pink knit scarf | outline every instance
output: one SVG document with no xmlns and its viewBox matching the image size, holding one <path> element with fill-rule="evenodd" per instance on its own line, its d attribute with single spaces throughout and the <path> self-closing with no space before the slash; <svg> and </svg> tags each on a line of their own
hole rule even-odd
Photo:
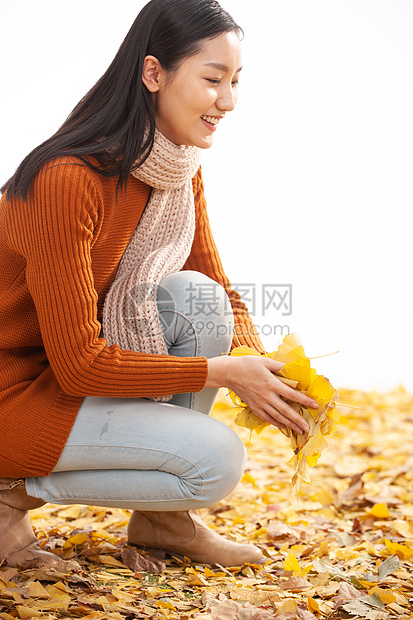
<svg viewBox="0 0 413 620">
<path fill-rule="evenodd" d="M 192 180 L 199 166 L 199 149 L 195 147 L 179 146 L 172 143 L 156 130 L 154 146 L 145 162 L 133 171 L 132 175 L 153 187 L 149 201 L 120 262 L 116 277 L 105 299 L 103 314 L 103 332 L 108 344 L 117 344 L 123 349 L 154 354 L 168 354 L 157 310 L 156 297 L 158 284 L 162 278 L 181 269 L 190 253 L 195 231 L 195 213 Z"/>
</svg>

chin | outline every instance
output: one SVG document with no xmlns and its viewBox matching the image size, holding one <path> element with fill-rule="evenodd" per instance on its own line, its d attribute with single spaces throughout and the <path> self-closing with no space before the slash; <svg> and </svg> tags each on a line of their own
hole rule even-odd
<svg viewBox="0 0 413 620">
<path fill-rule="evenodd" d="M 192 137 L 194 138 L 187 137 L 186 140 L 183 136 L 181 139 L 182 140 L 179 144 L 182 146 L 188 146 L 197 147 L 201 149 L 209 149 L 213 144 L 213 136 L 207 136 L 209 137 L 202 136 L 197 137 Z M 176 141 L 175 144 L 178 144 Z"/>
<path fill-rule="evenodd" d="M 209 149 L 213 144 L 213 136 L 209 136 L 211 137 L 204 138 L 204 137 L 197 140 L 195 146 L 196 146 L 202 149 Z"/>
<path fill-rule="evenodd" d="M 208 149 L 212 147 L 213 143 L 212 141 L 208 142 L 204 140 L 202 140 L 197 141 L 186 141 L 183 143 L 181 143 L 181 146 L 190 146 L 199 148 L 204 150 Z"/>
</svg>

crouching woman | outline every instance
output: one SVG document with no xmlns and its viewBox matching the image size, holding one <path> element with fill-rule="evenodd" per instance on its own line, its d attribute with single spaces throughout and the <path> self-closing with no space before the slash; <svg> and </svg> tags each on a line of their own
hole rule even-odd
<svg viewBox="0 0 413 620">
<path fill-rule="evenodd" d="M 209 227 L 199 159 L 200 150 L 210 147 L 219 124 L 235 108 L 241 64 L 239 27 L 215 0 L 151 0 L 141 11 L 106 73 L 78 104 L 61 128 L 27 156 L 4 187 L 0 207 L 0 417 L 0 554 L 11 567 L 36 559 L 46 564 L 56 563 L 56 556 L 40 549 L 27 511 L 48 502 L 125 508 L 133 511 L 128 529 L 128 542 L 143 549 L 186 556 L 199 563 L 234 565 L 263 560 L 259 549 L 248 543 L 240 545 L 214 533 L 200 519 L 196 509 L 213 505 L 234 490 L 245 468 L 245 448 L 235 432 L 209 416 L 219 387 L 232 388 L 260 417 L 275 425 L 305 432 L 307 424 L 283 399 L 315 407 L 313 401 L 279 382 L 274 374 L 282 365 L 264 357 L 228 357 L 233 341 L 264 351 L 247 311 L 227 279 Z"/>
</svg>

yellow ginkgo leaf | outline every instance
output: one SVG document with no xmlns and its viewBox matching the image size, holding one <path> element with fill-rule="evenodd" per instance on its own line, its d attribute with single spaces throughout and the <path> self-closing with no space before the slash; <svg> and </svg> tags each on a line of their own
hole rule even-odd
<svg viewBox="0 0 413 620">
<path fill-rule="evenodd" d="M 372 508 L 368 513 L 368 514 L 377 518 L 390 518 L 390 514 L 387 508 L 387 507 L 386 503 L 381 503 L 379 504 L 375 504 Z"/>
<path fill-rule="evenodd" d="M 302 449 L 302 454 L 307 457 L 319 453 L 327 447 L 328 447 L 327 441 L 321 433 L 319 428 L 317 428 L 313 436 L 310 437 Z"/>
<path fill-rule="evenodd" d="M 327 378 L 321 375 L 316 375 L 310 385 L 306 393 L 311 398 L 317 402 L 319 406 L 319 410 L 310 410 L 315 415 L 319 415 L 323 412 L 325 408 L 330 402 L 338 397 L 337 393 Z"/>
<path fill-rule="evenodd" d="M 79 533 L 81 534 L 76 534 L 72 536 L 64 543 L 63 548 L 68 548 L 82 545 L 89 541 L 90 539 L 88 534 L 84 533 Z"/>
<path fill-rule="evenodd" d="M 291 551 L 285 558 L 283 563 L 283 567 L 285 571 L 293 571 L 294 576 L 298 575 L 301 571 L 300 566 L 295 556 Z"/>
<path fill-rule="evenodd" d="M 231 390 L 229 390 L 228 394 L 233 403 L 238 407 L 247 407 L 247 405 Z"/>
<path fill-rule="evenodd" d="M 317 600 L 311 597 L 308 597 L 307 599 L 307 603 L 309 611 L 311 612 L 320 613 L 320 608 L 319 604 Z"/>
<path fill-rule="evenodd" d="M 255 431 L 259 435 L 269 424 L 261 418 L 255 414 L 254 414 L 252 410 L 246 407 L 237 414 L 235 419 L 235 423 L 240 426 L 246 428 L 251 431 Z"/>
<path fill-rule="evenodd" d="M 396 597 L 394 593 L 386 589 L 376 586 L 372 588 L 368 590 L 368 592 L 370 596 L 374 594 L 375 593 L 379 596 L 382 602 L 386 605 L 396 602 Z"/>
<path fill-rule="evenodd" d="M 307 462 L 309 466 L 309 467 L 313 467 L 317 464 L 321 454 L 320 452 L 317 452 L 310 456 L 305 457 L 307 458 Z"/>
<path fill-rule="evenodd" d="M 317 464 L 322 452 L 328 445 L 325 436 L 330 434 L 335 428 L 340 416 L 335 406 L 338 396 L 337 392 L 326 377 L 317 374 L 316 370 L 311 367 L 310 359 L 306 357 L 301 341 L 294 333 L 285 337 L 282 343 L 275 352 L 265 354 L 270 358 L 284 362 L 284 366 L 275 374 L 285 384 L 304 393 L 318 403 L 319 407 L 315 410 L 284 398 L 293 409 L 306 420 L 309 426 L 309 431 L 299 435 L 289 428 L 284 428 L 280 431 L 289 438 L 291 447 L 294 453 L 293 461 L 294 465 L 294 471 L 292 479 L 292 494 L 297 498 L 300 488 L 301 481 L 310 482 L 309 467 Z M 256 415 L 236 394 L 230 392 L 230 397 L 235 404 L 243 408 L 234 421 L 239 425 L 248 428 L 252 433 L 253 429 L 259 434 L 268 424 Z M 246 346 L 235 349 L 230 355 L 260 355 L 253 350 Z"/>
<path fill-rule="evenodd" d="M 293 333 L 286 336 L 283 340 L 282 344 L 278 347 L 277 351 L 268 354 L 268 358 L 269 357 L 278 361 L 287 363 L 295 360 L 299 358 L 306 357 L 305 352 L 300 339 L 297 334 Z"/>
<path fill-rule="evenodd" d="M 316 375 L 315 371 L 311 368 L 309 358 L 303 357 L 292 362 L 286 363 L 284 367 L 279 370 L 276 374 L 283 377 L 297 382 L 297 389 L 306 392 L 308 389 L 312 381 Z"/>
<path fill-rule="evenodd" d="M 336 424 L 334 419 L 333 417 L 329 415 L 329 410 L 327 410 L 325 419 L 321 422 L 320 426 L 320 430 L 323 435 L 329 435 L 336 428 Z"/>
<path fill-rule="evenodd" d="M 387 551 L 392 554 L 396 555 L 401 559 L 406 559 L 408 560 L 413 559 L 413 549 L 408 547 L 405 545 L 395 542 L 390 541 L 389 539 L 384 540 Z"/>
<path fill-rule="evenodd" d="M 278 373 L 276 373 L 279 380 L 286 385 L 293 388 L 294 389 L 296 389 L 299 382 L 288 378 L 284 377 Z"/>
<path fill-rule="evenodd" d="M 249 355 L 260 356 L 260 353 L 259 353 L 254 349 L 245 345 L 241 345 L 243 346 L 235 347 L 231 352 L 231 356 L 242 356 Z"/>
<path fill-rule="evenodd" d="M 334 406 L 329 408 L 327 414 L 332 420 L 334 424 L 338 424 L 340 419 L 340 414 L 336 407 Z"/>
</svg>

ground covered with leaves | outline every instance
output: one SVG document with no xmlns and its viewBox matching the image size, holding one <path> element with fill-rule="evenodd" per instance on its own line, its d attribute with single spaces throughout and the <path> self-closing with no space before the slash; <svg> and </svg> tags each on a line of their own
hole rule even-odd
<svg viewBox="0 0 413 620">
<path fill-rule="evenodd" d="M 268 559 L 264 565 L 224 568 L 217 566 L 206 567 L 176 560 L 161 561 L 137 553 L 126 545 L 125 530 L 129 516 L 128 511 L 82 506 L 46 506 L 31 513 L 34 528 L 44 548 L 53 550 L 60 557 L 77 561 L 82 569 L 67 573 L 33 567 L 22 570 L 0 566 L 0 618 L 90 618 L 125 620 L 139 618 L 197 620 L 302 620 L 341 618 L 380 620 L 413 618 L 413 396 L 400 388 L 388 394 L 366 393 L 340 389 L 340 402 L 360 408 L 339 407 L 340 422 L 317 466 L 311 470 L 311 484 L 303 485 L 298 502 L 291 499 L 291 450 L 287 438 L 275 429 L 268 428 L 251 442 L 247 469 L 241 483 L 232 496 L 201 514 L 210 527 L 236 541 L 251 541 L 263 549 Z M 233 425 L 234 411 L 229 400 L 223 396 L 214 411 L 214 415 L 233 427 L 248 444 L 249 432 Z"/>
</svg>

